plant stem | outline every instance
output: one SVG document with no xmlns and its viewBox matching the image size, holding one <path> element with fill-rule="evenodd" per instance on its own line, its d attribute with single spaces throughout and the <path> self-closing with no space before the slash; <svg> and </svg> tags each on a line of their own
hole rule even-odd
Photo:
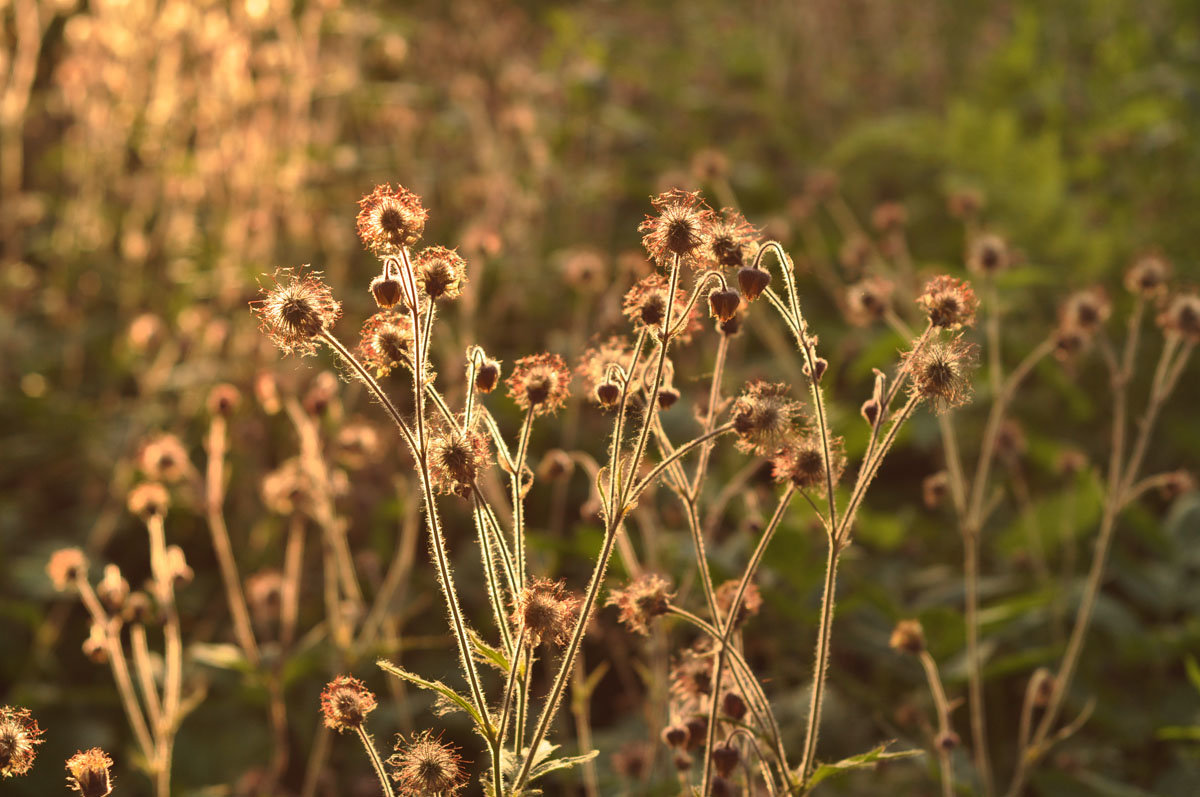
<svg viewBox="0 0 1200 797">
<path fill-rule="evenodd" d="M 938 717 L 939 734 L 935 741 L 935 747 L 938 755 L 943 797 L 954 797 L 954 782 L 950 750 L 941 743 L 942 738 L 951 732 L 949 717 L 949 706 L 937 668 L 936 663 L 927 650 L 922 650 L 919 655 L 920 660 L 925 672 Z"/>
<path fill-rule="evenodd" d="M 839 542 L 829 534 L 825 578 L 822 594 L 821 615 L 816 652 L 814 662 L 814 675 L 800 771 L 801 778 L 805 780 L 814 764 L 822 705 L 824 686 L 830 651 L 830 640 L 834 610 L 837 566 L 840 556 Z"/>
<path fill-rule="evenodd" d="M 383 793 L 387 797 L 393 797 L 393 792 L 389 783 L 387 773 L 370 737 L 363 726 L 359 725 L 356 729 L 358 735 L 367 753 L 373 768 L 379 780 Z"/>
</svg>

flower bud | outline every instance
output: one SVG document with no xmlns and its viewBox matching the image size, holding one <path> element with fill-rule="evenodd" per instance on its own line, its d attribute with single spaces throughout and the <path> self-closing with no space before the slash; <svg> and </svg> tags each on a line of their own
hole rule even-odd
<svg viewBox="0 0 1200 797">
<path fill-rule="evenodd" d="M 474 385 L 476 390 L 482 393 L 489 393 L 493 391 L 498 384 L 501 370 L 499 361 L 491 359 L 487 359 L 476 369 Z"/>
<path fill-rule="evenodd" d="M 600 405 L 607 408 L 615 406 L 619 400 L 620 394 L 620 387 L 615 383 L 607 381 L 597 385 L 595 392 L 595 398 Z"/>
<path fill-rule="evenodd" d="M 714 747 L 711 754 L 713 766 L 721 777 L 728 777 L 738 765 L 740 758 L 739 750 L 734 746 L 728 743 L 724 743 Z"/>
<path fill-rule="evenodd" d="M 400 282 L 390 276 L 378 275 L 370 282 L 370 290 L 378 306 L 382 309 L 388 309 L 394 306 L 400 301 L 402 290 Z"/>
<path fill-rule="evenodd" d="M 708 298 L 712 315 L 720 321 L 726 321 L 734 316 L 740 304 L 740 296 L 736 291 L 728 289 L 719 289 L 711 292 Z"/>
<path fill-rule="evenodd" d="M 747 301 L 753 301 L 759 297 L 770 284 L 771 278 L 769 272 L 760 268 L 747 266 L 740 269 L 737 276 L 739 289 Z"/>
</svg>

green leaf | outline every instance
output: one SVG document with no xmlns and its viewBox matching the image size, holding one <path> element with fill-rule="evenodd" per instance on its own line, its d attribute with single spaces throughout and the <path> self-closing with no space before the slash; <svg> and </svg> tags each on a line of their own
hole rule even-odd
<svg viewBox="0 0 1200 797">
<path fill-rule="evenodd" d="M 1194 656 L 1188 655 L 1185 660 L 1185 665 L 1188 679 L 1196 690 L 1200 692 L 1200 665 Z"/>
<path fill-rule="evenodd" d="M 894 742 L 887 742 L 865 753 L 849 757 L 834 763 L 822 764 L 816 768 L 805 784 L 805 794 L 809 793 L 817 785 L 824 780 L 851 770 L 873 766 L 878 761 L 908 758 L 923 755 L 925 751 L 919 750 L 907 750 L 887 753 L 886 748 Z"/>
<path fill-rule="evenodd" d="M 1165 726 L 1158 729 L 1155 734 L 1157 739 L 1172 741 L 1185 741 L 1200 742 L 1200 726 L 1192 725 L 1194 726 Z"/>
<path fill-rule="evenodd" d="M 389 673 L 420 688 L 434 692 L 442 698 L 445 705 L 463 710 L 472 718 L 479 730 L 486 739 L 491 739 L 495 734 L 495 728 L 482 717 L 470 700 L 450 687 L 439 681 L 430 681 L 381 659 L 377 661 L 377 666 Z"/>
<path fill-rule="evenodd" d="M 251 668 L 240 647 L 226 643 L 194 643 L 188 647 L 191 658 L 200 663 L 214 668 L 244 672 L 249 672 Z"/>
<path fill-rule="evenodd" d="M 468 634 L 477 660 L 483 663 L 493 667 L 503 673 L 507 673 L 512 665 L 503 650 L 489 645 L 474 629 L 468 629 Z"/>
<path fill-rule="evenodd" d="M 526 787 L 535 780 L 552 772 L 569 769 L 594 759 L 599 754 L 597 749 L 581 755 L 552 758 L 553 753 L 561 746 L 542 740 L 533 756 L 533 763 L 526 783 Z M 523 763 L 523 757 L 515 756 L 506 751 L 502 755 L 502 770 L 506 781 L 511 784 L 520 770 Z M 523 790 L 519 793 L 523 796 L 540 792 Z"/>
</svg>

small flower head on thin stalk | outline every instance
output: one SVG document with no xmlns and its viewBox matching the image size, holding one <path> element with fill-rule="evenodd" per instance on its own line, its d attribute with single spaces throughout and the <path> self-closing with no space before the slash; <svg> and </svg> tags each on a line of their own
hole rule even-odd
<svg viewBox="0 0 1200 797">
<path fill-rule="evenodd" d="M 967 267 L 970 272 L 983 277 L 995 275 L 1008 268 L 1011 262 L 1008 247 L 1005 239 L 998 235 L 989 233 L 979 236 L 972 241 L 967 255 Z"/>
<path fill-rule="evenodd" d="M 268 510 L 286 517 L 309 507 L 314 493 L 314 486 L 307 470 L 299 458 L 294 457 L 284 461 L 278 468 L 267 473 L 263 478 L 261 484 L 261 492 L 264 504 Z"/>
<path fill-rule="evenodd" d="M 883 319 L 891 305 L 894 286 L 891 281 L 875 276 L 869 276 L 847 287 L 846 292 L 846 311 L 849 322 L 857 326 L 868 326 Z"/>
<path fill-rule="evenodd" d="M 40 738 L 43 732 L 28 709 L 5 706 L 0 709 L 0 776 L 6 778 L 26 774 L 32 767 L 37 754 L 36 746 L 44 741 Z"/>
<path fill-rule="evenodd" d="M 112 759 L 100 748 L 92 748 L 85 752 L 80 751 L 67 760 L 66 767 L 68 773 L 67 782 L 70 789 L 77 792 L 83 797 L 107 797 L 113 792 L 110 770 L 113 765 Z"/>
<path fill-rule="evenodd" d="M 377 707 L 376 696 L 364 686 L 363 682 L 351 676 L 341 675 L 329 682 L 320 697 L 321 710 L 325 726 L 340 733 L 350 730 L 356 730 L 364 725 L 367 715 Z"/>
<path fill-rule="evenodd" d="M 74 584 L 78 578 L 86 575 L 88 564 L 87 558 L 81 549 L 75 547 L 58 549 L 52 554 L 46 567 L 46 572 L 58 592 L 63 591 Z"/>
<path fill-rule="evenodd" d="M 619 620 L 631 630 L 644 636 L 648 635 L 650 622 L 655 618 L 666 614 L 674 594 L 670 589 L 670 584 L 664 577 L 651 573 L 645 573 L 620 590 L 613 590 L 607 604 L 617 606 L 619 610 Z"/>
<path fill-rule="evenodd" d="M 792 432 L 795 420 L 800 415 L 801 404 L 790 397 L 788 387 L 782 383 L 774 384 L 759 380 L 750 383 L 734 403 L 731 412 L 731 419 L 738 437 L 737 448 L 745 453 L 772 454 Z"/>
<path fill-rule="evenodd" d="M 1094 336 L 1102 327 L 1111 315 L 1112 305 L 1104 289 L 1098 286 L 1073 293 L 1066 299 L 1060 309 L 1060 327 L 1078 330 L 1088 336 Z"/>
<path fill-rule="evenodd" d="M 1060 325 L 1053 333 L 1054 355 L 1058 360 L 1064 363 L 1071 363 L 1081 355 L 1092 344 L 1093 336 L 1076 327 Z"/>
<path fill-rule="evenodd" d="M 911 351 L 902 354 L 903 366 L 910 374 L 910 393 L 932 402 L 937 412 L 941 413 L 969 402 L 972 396 L 971 378 L 976 361 L 977 346 L 957 338 L 932 341 L 915 352 Z"/>
<path fill-rule="evenodd" d="M 138 452 L 138 465 L 150 480 L 172 483 L 180 482 L 192 472 L 192 465 L 186 448 L 178 437 L 172 434 L 160 434 L 144 442 Z"/>
<path fill-rule="evenodd" d="M 615 336 L 587 349 L 581 357 L 575 371 L 583 381 L 585 394 L 603 406 L 612 406 L 619 397 L 620 385 L 616 380 L 616 366 L 623 370 L 629 366 L 632 356 L 632 349 L 623 338 Z M 639 387 L 631 383 L 629 392 L 635 392 Z M 604 390 L 600 390 L 602 385 L 606 386 Z"/>
<path fill-rule="evenodd" d="M 454 299 L 461 295 L 463 286 L 467 280 L 465 260 L 455 251 L 442 246 L 425 247 L 417 256 L 414 265 L 417 282 L 426 295 L 433 299 Z"/>
<path fill-rule="evenodd" d="M 478 392 L 486 394 L 491 393 L 499 383 L 501 372 L 501 361 L 485 357 L 476 369 L 474 381 L 474 387 Z"/>
<path fill-rule="evenodd" d="M 241 393 L 233 384 L 223 383 L 213 387 L 206 398 L 206 407 L 211 415 L 224 417 L 228 418 L 235 412 L 241 401 Z"/>
<path fill-rule="evenodd" d="M 917 619 L 900 620 L 895 627 L 889 639 L 889 646 L 898 652 L 919 655 L 925 648 L 925 640 L 922 625 Z"/>
<path fill-rule="evenodd" d="M 1163 257 L 1155 253 L 1150 253 L 1142 256 L 1135 261 L 1126 272 L 1124 280 L 1125 287 L 1132 293 L 1148 298 L 1156 298 L 1164 292 L 1171 273 L 1170 263 Z"/>
<path fill-rule="evenodd" d="M 922 482 L 922 497 L 924 505 L 929 509 L 936 509 L 942 505 L 949 491 L 949 475 L 947 471 L 942 470 L 927 476 Z"/>
<path fill-rule="evenodd" d="M 748 302 L 756 300 L 770 285 L 771 277 L 769 272 L 759 267 L 751 265 L 739 269 L 737 276 L 739 290 Z"/>
<path fill-rule="evenodd" d="M 308 265 L 295 270 L 288 268 L 278 270 L 269 278 L 271 285 L 261 285 L 262 298 L 251 303 L 252 310 L 259 319 L 260 329 L 286 354 L 312 355 L 317 351 L 317 337 L 336 322 L 342 311 L 341 305 L 333 298 L 331 289 L 323 280 L 320 271 L 305 271 Z"/>
<path fill-rule="evenodd" d="M 740 754 L 738 748 L 734 745 L 727 742 L 715 746 L 711 754 L 713 765 L 720 778 L 728 778 L 740 762 Z"/>
<path fill-rule="evenodd" d="M 109 648 L 107 641 L 107 636 L 104 626 L 98 623 L 91 623 L 88 636 L 81 645 L 81 650 L 88 659 L 97 664 L 102 664 L 108 661 Z"/>
<path fill-rule="evenodd" d="M 1191 344 L 1200 343 L 1200 294 L 1194 291 L 1181 293 L 1172 298 L 1158 317 L 1158 324 L 1167 333 L 1177 335 Z"/>
<path fill-rule="evenodd" d="M 660 737 L 664 744 L 673 749 L 680 749 L 686 744 L 688 737 L 688 730 L 682 725 L 674 724 L 663 728 Z"/>
<path fill-rule="evenodd" d="M 941 275 L 928 282 L 917 300 L 918 305 L 926 312 L 931 324 L 935 327 L 950 330 L 973 326 L 979 302 L 969 282 L 956 279 L 947 275 Z"/>
<path fill-rule="evenodd" d="M 623 302 L 623 313 L 632 323 L 636 330 L 646 329 L 653 334 L 661 330 L 667 306 L 669 280 L 661 275 L 654 274 L 643 278 L 626 293 Z M 677 288 L 672 306 L 671 330 L 680 329 L 674 333 L 676 342 L 688 343 L 700 326 L 695 306 L 692 307 L 685 322 L 683 315 L 689 296 L 686 291 Z"/>
<path fill-rule="evenodd" d="M 389 184 L 379 185 L 359 202 L 360 210 L 357 217 L 357 229 L 361 240 L 366 247 L 377 254 L 384 255 L 398 254 L 403 247 L 416 243 L 423 233 L 428 214 L 418 195 L 401 186 L 393 190 Z"/>
<path fill-rule="evenodd" d="M 740 721 L 745 717 L 748 709 L 744 699 L 737 691 L 728 691 L 722 696 L 721 703 L 721 710 L 722 714 L 735 720 Z"/>
<path fill-rule="evenodd" d="M 458 794 L 467 782 L 467 773 L 462 759 L 457 748 L 426 730 L 415 734 L 407 740 L 402 736 L 397 737 L 393 755 L 388 758 L 386 763 L 392 768 L 392 777 L 398 784 L 399 794 L 405 797 L 417 797 L 421 795 L 436 795 L 448 797 Z"/>
<path fill-rule="evenodd" d="M 825 462 L 822 443 L 818 435 L 810 433 L 795 436 L 787 440 L 772 458 L 772 476 L 779 483 L 789 483 L 800 491 L 819 490 L 823 493 L 827 490 Z M 829 437 L 830 470 L 834 486 L 838 484 L 845 467 L 845 460 L 841 438 Z"/>
<path fill-rule="evenodd" d="M 1181 469 L 1163 475 L 1159 488 L 1159 494 L 1166 501 L 1173 501 L 1185 494 L 1193 492 L 1197 489 L 1197 481 L 1195 476 L 1189 471 Z"/>
<path fill-rule="evenodd" d="M 747 619 L 758 614 L 763 604 L 763 599 L 757 586 L 753 583 L 749 583 L 743 595 L 736 620 L 737 625 L 743 624 Z M 728 616 L 740 582 L 736 579 L 724 582 L 717 588 L 715 596 L 717 606 L 722 616 Z"/>
<path fill-rule="evenodd" d="M 153 482 L 145 482 L 137 485 L 130 490 L 127 500 L 127 505 L 130 512 L 147 522 L 154 517 L 165 517 L 170 503 L 168 492 L 163 485 Z"/>
<path fill-rule="evenodd" d="M 668 265 L 675 255 L 683 261 L 695 266 L 699 252 L 708 242 L 714 213 L 702 200 L 698 191 L 690 192 L 675 188 L 654 197 L 651 202 L 658 214 L 654 216 L 648 215 L 638 228 L 643 234 L 643 244 L 652 259 L 662 265 Z"/>
<path fill-rule="evenodd" d="M 411 367 L 413 346 L 413 329 L 411 316 L 405 313 L 384 311 L 373 315 L 364 323 L 360 336 L 359 353 L 364 364 L 375 371 L 377 378 L 383 378 L 399 366 Z"/>
<path fill-rule="evenodd" d="M 879 203 L 873 210 L 871 217 L 872 225 L 880 234 L 889 234 L 898 232 L 904 228 L 908 222 L 907 210 L 903 204 L 893 201 Z"/>
<path fill-rule="evenodd" d="M 507 381 L 509 395 L 521 409 L 539 415 L 554 413 L 565 404 L 570 394 L 571 372 L 560 355 L 543 353 L 522 358 L 515 363 L 514 371 Z"/>
<path fill-rule="evenodd" d="M 759 231 L 747 222 L 742 214 L 730 208 L 724 208 L 719 215 L 714 215 L 706 243 L 705 254 L 716 268 L 742 268 L 758 241 Z"/>
<path fill-rule="evenodd" d="M 491 455 L 487 437 L 475 428 L 453 429 L 442 423 L 434 432 L 429 443 L 429 467 L 435 491 L 444 494 L 454 494 L 464 497 L 469 495 L 478 474 L 491 464 Z"/>
<path fill-rule="evenodd" d="M 115 613 L 119 613 L 130 593 L 130 586 L 128 582 L 123 576 L 118 565 L 110 563 L 105 566 L 102 577 L 96 588 L 97 594 L 109 609 Z"/>
<path fill-rule="evenodd" d="M 190 583 L 194 578 L 194 572 L 187 562 L 183 550 L 177 545 L 169 545 L 165 550 L 165 569 L 167 577 L 178 586 Z"/>
<path fill-rule="evenodd" d="M 534 646 L 546 642 L 555 645 L 562 645 L 569 639 L 579 613 L 581 600 L 569 593 L 563 583 L 540 578 L 534 580 L 520 592 L 512 617 L 514 624 L 525 629 L 525 633 Z"/>
<path fill-rule="evenodd" d="M 384 259 L 384 264 L 382 273 L 374 278 L 369 285 L 369 289 L 379 308 L 384 309 L 390 309 L 398 303 L 402 297 L 402 286 L 398 278 L 398 268 L 395 258 L 388 257 Z"/>
</svg>

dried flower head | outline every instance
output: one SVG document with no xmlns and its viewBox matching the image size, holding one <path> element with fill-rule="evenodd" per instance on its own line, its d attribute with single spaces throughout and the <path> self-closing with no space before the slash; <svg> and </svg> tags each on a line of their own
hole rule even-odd
<svg viewBox="0 0 1200 797">
<path fill-rule="evenodd" d="M 674 594 L 670 589 L 670 582 L 661 576 L 653 573 L 644 573 L 621 590 L 613 590 L 606 605 L 616 605 L 619 610 L 619 620 L 631 630 L 644 635 L 649 635 L 649 623 L 656 617 L 666 614 Z"/>
<path fill-rule="evenodd" d="M 648 773 L 654 759 L 654 752 L 647 742 L 639 741 L 633 741 L 625 744 L 616 752 L 612 756 L 612 764 L 614 771 L 621 776 L 630 780 L 640 782 Z"/>
<path fill-rule="evenodd" d="M 757 585 L 749 582 L 743 595 L 737 616 L 736 622 L 739 626 L 752 616 L 757 615 L 763 604 L 763 599 Z M 739 580 L 727 580 L 717 588 L 715 596 L 718 609 L 722 616 L 728 616 L 737 593 Z"/>
<path fill-rule="evenodd" d="M 769 272 L 761 268 L 752 265 L 740 268 L 737 275 L 739 290 L 747 301 L 754 301 L 766 290 L 770 283 L 771 277 Z"/>
<path fill-rule="evenodd" d="M 363 725 L 368 714 L 376 708 L 377 702 L 373 693 L 366 688 L 363 682 L 351 676 L 341 675 L 329 682 L 320 697 L 321 710 L 326 727 L 341 732 L 355 730 Z"/>
<path fill-rule="evenodd" d="M 1177 335 L 1192 344 L 1200 343 L 1200 295 L 1194 291 L 1175 295 L 1168 303 L 1164 310 L 1158 316 L 1158 324 L 1167 333 Z"/>
<path fill-rule="evenodd" d="M 426 730 L 415 734 L 408 740 L 398 735 L 393 754 L 386 761 L 393 770 L 392 777 L 399 784 L 400 794 L 413 797 L 420 795 L 439 795 L 443 797 L 452 797 L 463 788 L 467 780 L 467 773 L 457 748 Z"/>
<path fill-rule="evenodd" d="M 241 401 L 241 393 L 234 385 L 227 383 L 215 385 L 210 391 L 206 400 L 206 406 L 211 415 L 227 417 L 234 413 Z"/>
<path fill-rule="evenodd" d="M 562 645 L 569 639 L 580 610 L 580 599 L 570 594 L 563 583 L 540 578 L 533 581 L 519 593 L 512 617 L 514 623 L 523 628 L 531 643 L 537 645 L 546 642 L 556 645 Z"/>
<path fill-rule="evenodd" d="M 671 667 L 669 674 L 671 694 L 687 702 L 712 694 L 714 660 L 711 651 L 701 647 L 694 646 L 685 650 Z"/>
<path fill-rule="evenodd" d="M 138 591 L 132 593 L 125 602 L 122 612 L 122 616 L 126 622 L 145 624 L 150 622 L 153 618 L 153 606 L 149 597 L 146 593 Z"/>
<path fill-rule="evenodd" d="M 487 394 L 493 391 L 499 382 L 501 371 L 501 361 L 485 357 L 475 370 L 474 387 L 479 392 Z"/>
<path fill-rule="evenodd" d="M 790 437 L 772 457 L 772 476 L 778 483 L 789 483 L 799 490 L 820 490 L 823 494 L 827 489 L 826 465 L 823 446 L 819 435 L 811 433 Z M 829 437 L 829 470 L 834 486 L 838 484 L 845 468 L 845 459 L 841 438 Z"/>
<path fill-rule="evenodd" d="M 744 700 L 740 694 L 734 691 L 728 691 L 722 696 L 721 705 L 721 712 L 726 716 L 736 720 L 741 721 L 746 715 L 748 708 Z"/>
<path fill-rule="evenodd" d="M 571 374 L 562 357 L 556 354 L 543 353 L 522 358 L 515 363 L 514 371 L 507 381 L 509 395 L 520 408 L 538 415 L 553 413 L 563 406 L 570 394 L 570 384 Z"/>
<path fill-rule="evenodd" d="M 975 189 L 967 188 L 954 191 L 949 195 L 947 203 L 950 215 L 959 219 L 970 219 L 977 215 L 984 205 L 985 199 L 983 193 Z"/>
<path fill-rule="evenodd" d="M 716 268 L 741 268 L 757 244 L 760 232 L 747 222 L 743 215 L 732 208 L 724 208 L 719 215 L 714 214 L 710 225 L 704 253 Z"/>
<path fill-rule="evenodd" d="M 383 442 L 376 427 L 372 424 L 360 421 L 353 421 L 343 426 L 337 433 L 334 443 L 335 456 L 340 463 L 351 469 L 361 469 L 378 459 L 383 449 Z"/>
<path fill-rule="evenodd" d="M 359 201 L 360 210 L 357 216 L 357 230 L 363 244 L 378 255 L 396 254 L 404 247 L 416 243 L 423 233 L 428 214 L 418 195 L 399 185 L 394 191 L 389 184 L 377 185 L 374 190 Z"/>
<path fill-rule="evenodd" d="M 1079 291 L 1069 295 L 1060 308 L 1060 327 L 1078 330 L 1088 336 L 1095 335 L 1111 315 L 1111 302 L 1103 288 L 1098 286 Z"/>
<path fill-rule="evenodd" d="M 487 468 L 492 462 L 490 449 L 487 437 L 475 428 L 450 428 L 448 424 L 440 423 L 434 429 L 429 442 L 428 457 L 430 473 L 435 491 L 444 494 L 454 494 L 464 497 L 469 495 L 479 473 Z"/>
<path fill-rule="evenodd" d="M 193 472 L 193 467 L 185 447 L 179 438 L 172 434 L 161 434 L 144 442 L 138 454 L 138 465 L 150 480 L 172 483 L 179 482 Z"/>
<path fill-rule="evenodd" d="M 708 242 L 709 230 L 714 214 L 702 200 L 698 191 L 691 192 L 674 188 L 651 199 L 652 206 L 659 212 L 656 216 L 648 216 L 639 226 L 639 231 L 643 233 L 643 244 L 652 259 L 665 266 L 676 255 L 683 262 L 695 265 L 697 252 Z"/>
<path fill-rule="evenodd" d="M 100 748 L 92 748 L 85 752 L 80 751 L 67 760 L 66 767 L 69 774 L 67 780 L 68 786 L 83 797 L 108 797 L 112 792 L 110 770 L 113 765 L 112 759 Z"/>
<path fill-rule="evenodd" d="M 890 281 L 876 276 L 869 276 L 851 285 L 846 288 L 846 310 L 848 321 L 858 326 L 867 326 L 882 319 L 890 308 L 895 285 Z"/>
<path fill-rule="evenodd" d="M 924 505 L 929 509 L 935 509 L 941 506 L 948 494 L 949 488 L 949 473 L 943 469 L 928 476 L 922 481 L 922 496 Z"/>
<path fill-rule="evenodd" d="M 1065 326 L 1060 325 L 1053 334 L 1054 350 L 1054 356 L 1059 360 L 1066 363 L 1073 360 L 1087 349 L 1093 338 L 1077 327 Z"/>
<path fill-rule="evenodd" d="M 756 380 L 748 385 L 734 403 L 731 412 L 731 419 L 738 438 L 737 448 L 743 452 L 768 455 L 774 452 L 792 432 L 795 420 L 800 414 L 801 404 L 790 397 L 789 390 L 785 384 Z"/>
<path fill-rule="evenodd" d="M 98 623 L 92 623 L 87 637 L 81 645 L 81 650 L 88 659 L 97 664 L 107 663 L 109 650 L 107 636 L 104 626 Z"/>
<path fill-rule="evenodd" d="M 374 370 L 378 379 L 386 376 L 399 366 L 411 367 L 413 344 L 413 329 L 411 316 L 405 313 L 385 311 L 372 315 L 363 325 L 360 337 L 359 353 L 364 364 Z"/>
<path fill-rule="evenodd" d="M 993 275 L 1007 269 L 1011 263 L 1007 244 L 1004 238 L 995 234 L 985 234 L 979 236 L 972 241 L 968 252 L 967 265 L 968 270 L 979 275 Z"/>
<path fill-rule="evenodd" d="M 274 569 L 264 569 L 251 574 L 246 578 L 245 589 L 247 602 L 256 622 L 261 626 L 278 619 L 282 605 L 283 581 L 281 573 Z"/>
<path fill-rule="evenodd" d="M 697 151 L 693 156 L 691 162 L 691 172 L 698 179 L 706 181 L 715 181 L 728 177 L 730 164 L 727 156 L 721 150 L 709 147 Z"/>
<path fill-rule="evenodd" d="M 623 312 L 637 330 L 648 330 L 652 333 L 660 332 L 666 312 L 669 284 L 668 278 L 655 274 L 643 278 L 628 291 L 623 300 Z M 683 314 L 689 298 L 686 291 L 677 288 L 672 304 L 670 328 L 679 344 L 689 342 L 694 332 L 699 329 L 698 314 L 694 305 L 685 319 Z"/>
<path fill-rule="evenodd" d="M 585 394 L 591 397 L 603 406 L 611 406 L 619 398 L 620 384 L 616 380 L 617 373 L 625 373 L 628 377 L 627 369 L 632 358 L 632 350 L 628 343 L 621 337 L 614 336 L 605 341 L 587 349 L 581 357 L 575 371 L 583 381 Z M 635 378 L 629 389 L 631 393 L 637 391 L 639 387 Z M 605 396 L 601 396 L 599 388 L 606 384 Z"/>
<path fill-rule="evenodd" d="M 917 303 L 927 314 L 932 325 L 939 328 L 954 330 L 973 325 L 978 304 L 978 300 L 969 282 L 956 279 L 947 275 L 940 275 L 927 283 L 922 294 L 917 298 Z"/>
<path fill-rule="evenodd" d="M 320 271 L 306 271 L 307 265 L 295 270 L 289 268 L 279 269 L 269 277 L 272 286 L 262 285 L 260 291 L 263 297 L 251 303 L 252 309 L 260 321 L 260 329 L 286 354 L 312 355 L 317 351 L 317 337 L 336 322 L 342 311 L 340 303 L 334 300 L 331 289 L 323 280 Z"/>
<path fill-rule="evenodd" d="M 738 748 L 729 742 L 725 742 L 714 747 L 711 755 L 713 765 L 720 777 L 725 778 L 729 776 L 738 765 L 740 761 L 740 754 Z"/>
<path fill-rule="evenodd" d="M 88 564 L 87 558 L 81 549 L 74 547 L 56 550 L 51 556 L 46 567 L 46 572 L 56 589 L 60 592 L 73 585 L 78 578 L 86 575 Z"/>
<path fill-rule="evenodd" d="M 170 503 L 168 492 L 163 485 L 153 482 L 145 482 L 137 485 L 131 489 L 128 495 L 127 504 L 129 511 L 146 522 L 153 517 L 165 517 Z"/>
<path fill-rule="evenodd" d="M 556 482 L 568 477 L 573 471 L 575 467 L 575 462 L 567 452 L 561 449 L 552 449 L 543 456 L 536 470 L 538 479 L 547 482 Z"/>
<path fill-rule="evenodd" d="M 415 274 L 419 287 L 432 299 L 454 299 L 461 295 L 463 285 L 467 282 L 466 263 L 457 251 L 441 246 L 430 246 L 422 250 L 417 256 L 414 264 Z"/>
<path fill-rule="evenodd" d="M 32 767 L 36 754 L 36 746 L 44 741 L 40 737 L 43 732 L 28 709 L 5 706 L 0 709 L 0 774 L 5 778 L 26 774 Z"/>
<path fill-rule="evenodd" d="M 313 490 L 312 482 L 307 470 L 299 458 L 292 458 L 287 460 L 277 468 L 267 473 L 262 480 L 261 491 L 264 503 L 269 510 L 281 515 L 288 516 L 307 507 Z"/>
<path fill-rule="evenodd" d="M 105 565 L 102 577 L 96 588 L 97 594 L 113 613 L 120 611 L 130 593 L 130 585 L 123 576 L 118 565 L 110 563 Z"/>
<path fill-rule="evenodd" d="M 948 340 L 933 340 L 918 350 L 902 353 L 903 367 L 908 371 L 911 382 L 910 393 L 931 401 L 939 413 L 969 402 L 972 395 L 971 377 L 976 361 L 977 347 L 957 337 Z"/>
<path fill-rule="evenodd" d="M 688 737 L 688 733 L 686 727 L 676 724 L 664 727 L 660 735 L 661 740 L 670 748 L 682 748 L 686 742 Z"/>
<path fill-rule="evenodd" d="M 1126 272 L 1124 281 L 1125 287 L 1131 292 L 1149 298 L 1161 295 L 1164 290 L 1171 271 L 1170 263 L 1163 257 L 1155 253 L 1150 253 L 1138 258 Z"/>
<path fill-rule="evenodd" d="M 899 202 L 887 201 L 879 204 L 873 209 L 871 217 L 872 226 L 881 233 L 894 233 L 903 228 L 908 223 L 908 215 L 905 206 Z"/>
<path fill-rule="evenodd" d="M 194 579 L 194 571 L 187 563 L 185 555 L 181 547 L 177 545 L 170 545 L 164 550 L 165 556 L 164 567 L 167 577 L 178 585 L 189 583 Z"/>
<path fill-rule="evenodd" d="M 719 322 L 725 322 L 733 318 L 739 309 L 741 298 L 737 292 L 731 289 L 716 289 L 709 293 L 708 299 L 711 313 Z"/>
<path fill-rule="evenodd" d="M 605 258 L 596 250 L 589 248 L 581 248 L 570 251 L 562 260 L 562 268 L 565 280 L 568 284 L 585 291 L 599 291 L 606 285 L 608 268 Z"/>
<path fill-rule="evenodd" d="M 389 261 L 389 265 L 385 266 L 386 272 L 374 277 L 369 285 L 369 289 L 378 307 L 382 309 L 389 309 L 398 304 L 402 296 L 402 286 L 400 282 L 392 273 L 392 268 Z"/>
<path fill-rule="evenodd" d="M 925 642 L 922 625 L 917 619 L 900 620 L 895 627 L 890 637 L 889 646 L 896 651 L 916 655 L 921 653 L 925 648 Z"/>
</svg>

